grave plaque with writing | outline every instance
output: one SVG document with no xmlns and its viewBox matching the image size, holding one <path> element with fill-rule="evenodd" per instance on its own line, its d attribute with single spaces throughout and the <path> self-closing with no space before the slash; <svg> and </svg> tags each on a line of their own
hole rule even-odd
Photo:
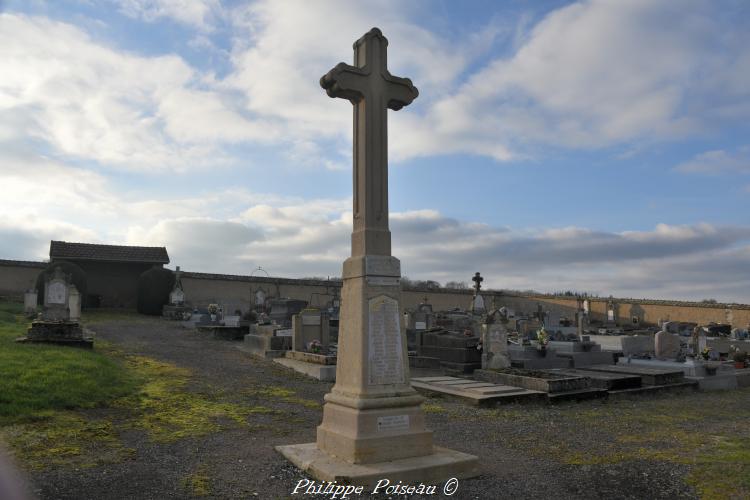
<svg viewBox="0 0 750 500">
<path fill-rule="evenodd" d="M 409 415 L 393 415 L 389 416 L 378 417 L 377 422 L 377 429 L 379 432 L 386 431 L 394 431 L 409 430 Z"/>
<path fill-rule="evenodd" d="M 404 383 L 403 354 L 402 350 L 398 302 L 390 297 L 380 295 L 369 300 L 369 384 L 374 385 Z"/>
<path fill-rule="evenodd" d="M 61 282 L 54 282 L 49 285 L 47 289 L 47 302 L 50 304 L 66 304 L 66 290 L 67 288 L 65 284 Z"/>
</svg>

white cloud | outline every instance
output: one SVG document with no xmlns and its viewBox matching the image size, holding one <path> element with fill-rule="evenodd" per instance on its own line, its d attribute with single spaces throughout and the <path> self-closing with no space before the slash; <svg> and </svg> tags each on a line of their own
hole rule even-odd
<svg viewBox="0 0 750 500">
<path fill-rule="evenodd" d="M 744 147 L 732 152 L 728 152 L 724 150 L 715 150 L 702 153 L 687 161 L 678 165 L 675 169 L 680 172 L 687 173 L 719 174 L 726 173 L 750 173 L 750 147 Z"/>
<path fill-rule="evenodd" d="M 230 95 L 201 87 L 212 83 L 208 76 L 199 74 L 177 55 L 142 57 L 119 51 L 96 42 L 74 26 L 45 19 L 8 14 L 0 14 L 0 71 L 4 76 L 0 83 L 0 140 L 17 142 L 40 140 L 50 145 L 55 152 L 65 156 L 97 162 L 104 166 L 136 171 L 183 170 L 237 160 L 221 148 L 223 144 L 251 141 L 266 142 L 280 137 L 279 127 L 272 123 L 243 114 Z"/>
<path fill-rule="evenodd" d="M 221 14 L 221 5 L 219 0 L 110 0 L 119 5 L 119 10 L 127 16 L 144 20 L 150 22 L 164 18 L 168 18 L 180 23 L 192 26 L 202 31 L 211 31 L 217 19 Z"/>
<path fill-rule="evenodd" d="M 713 123 L 730 118 L 729 107 L 734 118 L 750 117 L 750 86 L 742 86 L 750 76 L 742 62 L 750 58 L 750 39 L 746 31 L 722 21 L 709 2 L 654 2 L 639 0 L 624 2 L 593 0 L 573 4 L 552 12 L 536 25 L 514 55 L 507 59 L 496 59 L 473 75 L 451 96 L 439 99 L 424 116 L 409 127 L 418 130 L 419 145 L 413 144 L 411 154 L 451 151 L 485 154 L 501 161 L 526 152 L 534 145 L 552 145 L 573 148 L 596 148 L 634 141 L 668 140 L 703 132 Z"/>
</svg>

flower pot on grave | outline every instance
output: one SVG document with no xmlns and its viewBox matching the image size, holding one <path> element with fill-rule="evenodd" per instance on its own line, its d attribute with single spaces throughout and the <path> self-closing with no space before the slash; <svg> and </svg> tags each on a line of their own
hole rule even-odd
<svg viewBox="0 0 750 500">
<path fill-rule="evenodd" d="M 547 353 L 547 350 L 545 345 L 538 345 L 537 348 L 538 352 L 541 357 L 546 357 Z"/>
</svg>

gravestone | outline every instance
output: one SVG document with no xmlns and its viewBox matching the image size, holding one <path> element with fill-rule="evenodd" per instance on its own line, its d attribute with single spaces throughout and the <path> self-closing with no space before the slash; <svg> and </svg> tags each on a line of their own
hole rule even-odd
<svg viewBox="0 0 750 500">
<path fill-rule="evenodd" d="M 80 320 L 81 314 L 81 297 L 80 293 L 75 286 L 71 284 L 69 291 L 68 304 L 69 316 L 69 320 L 76 322 Z"/>
<path fill-rule="evenodd" d="M 37 291 L 34 289 L 30 289 L 24 293 L 24 314 L 28 316 L 36 315 L 37 307 Z"/>
<path fill-rule="evenodd" d="M 621 343 L 623 355 L 625 357 L 650 357 L 654 355 L 654 340 L 652 336 L 648 335 L 634 335 L 632 336 L 625 336 L 621 338 Z"/>
<path fill-rule="evenodd" d="M 330 342 L 330 338 L 328 320 L 328 312 L 318 309 L 307 308 L 292 317 L 292 328 L 293 332 L 292 347 L 292 351 L 305 352 L 312 352 L 309 348 L 310 344 L 314 341 L 318 341 L 320 346 L 319 354 L 327 353 Z"/>
<path fill-rule="evenodd" d="M 287 298 L 282 298 L 280 299 L 271 299 L 269 302 L 270 308 L 269 317 L 271 321 L 287 329 L 292 327 L 292 315 L 297 314 L 307 306 L 307 301 Z"/>
<path fill-rule="evenodd" d="M 656 333 L 654 337 L 654 347 L 655 357 L 658 359 L 675 359 L 679 356 L 681 345 L 679 336 L 662 330 Z"/>
<path fill-rule="evenodd" d="M 486 310 L 485 302 L 483 297 L 480 293 L 481 287 L 481 282 L 485 280 L 477 271 L 471 280 L 474 281 L 474 294 L 472 300 L 471 308 L 471 312 L 478 315 L 484 314 Z"/>
<path fill-rule="evenodd" d="M 80 295 L 71 281 L 69 276 L 65 275 L 60 267 L 56 267 L 51 276 L 46 279 L 44 286 L 44 306 L 39 318 L 33 321 L 25 337 L 15 339 L 19 342 L 30 343 L 50 343 L 78 347 L 89 348 L 93 347 L 93 339 L 89 337 L 84 337 L 84 333 L 79 323 L 81 300 Z"/>
<path fill-rule="evenodd" d="M 162 311 L 162 316 L 167 319 L 176 320 L 183 320 L 191 314 L 191 309 L 185 302 L 186 293 L 185 294 L 181 280 L 182 273 L 178 265 L 175 272 L 175 282 L 172 290 L 169 295 L 169 304 L 164 305 Z"/>
<path fill-rule="evenodd" d="M 387 40 L 376 27 L 354 43 L 354 67 L 341 62 L 320 80 L 329 96 L 349 99 L 354 107 L 354 175 L 352 253 L 344 263 L 336 384 L 325 397 L 323 420 L 317 431 L 317 442 L 275 448 L 295 464 L 320 480 L 371 486 L 382 479 L 409 483 L 467 477 L 476 473 L 478 457 L 433 446 L 431 431 L 427 430 L 421 404 L 423 399 L 410 385 L 406 339 L 400 323 L 400 262 L 391 255 L 391 238 L 388 221 L 387 109 L 398 110 L 411 103 L 418 93 L 410 80 L 393 76 L 388 72 L 386 56 Z"/>
<path fill-rule="evenodd" d="M 483 337 L 482 360 L 481 365 L 482 369 L 496 369 L 509 367 L 511 364 L 510 357 L 508 353 L 507 332 L 506 326 L 498 322 L 493 323 L 486 323 L 483 327 Z"/>
</svg>

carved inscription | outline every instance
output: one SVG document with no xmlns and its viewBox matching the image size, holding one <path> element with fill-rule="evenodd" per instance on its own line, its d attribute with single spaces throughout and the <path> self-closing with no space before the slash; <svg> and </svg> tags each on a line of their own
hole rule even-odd
<svg viewBox="0 0 750 500">
<path fill-rule="evenodd" d="M 395 415 L 393 416 L 388 416 L 378 417 L 377 422 L 377 432 L 388 431 L 394 431 L 409 430 L 409 415 Z"/>
<path fill-rule="evenodd" d="M 60 282 L 54 282 L 49 285 L 47 289 L 47 302 L 50 304 L 65 304 L 66 300 L 66 290 L 67 288 L 65 284 Z"/>
<path fill-rule="evenodd" d="M 301 315 L 302 320 L 302 324 L 305 325 L 315 326 L 320 325 L 321 321 L 320 319 L 320 315 Z"/>
<path fill-rule="evenodd" d="M 380 295 L 369 300 L 369 319 L 368 323 L 369 353 L 369 384 L 374 385 L 404 383 L 405 379 L 403 364 L 403 357 L 399 317 L 398 302 L 390 297 Z"/>
<path fill-rule="evenodd" d="M 400 278 L 393 277 L 371 276 L 367 276 L 367 284 L 371 286 L 400 286 Z"/>
</svg>

